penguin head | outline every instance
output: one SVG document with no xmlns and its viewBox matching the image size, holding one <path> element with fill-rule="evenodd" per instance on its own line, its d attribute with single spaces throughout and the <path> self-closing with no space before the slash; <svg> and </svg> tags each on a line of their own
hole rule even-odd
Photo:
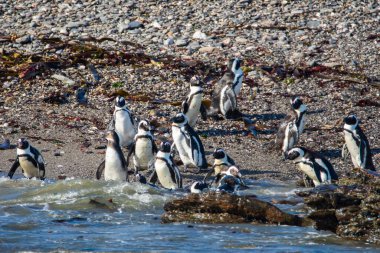
<svg viewBox="0 0 380 253">
<path fill-rule="evenodd" d="M 226 157 L 226 155 L 225 151 L 221 148 L 216 148 L 218 149 L 215 149 L 213 153 L 213 157 L 216 159 L 222 159 Z"/>
<path fill-rule="evenodd" d="M 301 148 L 295 147 L 297 148 L 293 148 L 289 150 L 289 151 L 285 153 L 285 159 L 292 160 L 298 160 L 303 158 L 305 154 L 305 150 L 304 150 Z"/>
<path fill-rule="evenodd" d="M 226 175 L 230 175 L 238 178 L 241 178 L 242 176 L 239 170 L 236 166 L 233 166 L 229 167 L 229 168 L 226 173 Z"/>
<path fill-rule="evenodd" d="M 170 142 L 165 141 L 161 143 L 160 147 L 160 151 L 164 153 L 170 153 L 171 151 L 171 146 Z"/>
<path fill-rule="evenodd" d="M 144 120 L 141 120 L 138 125 L 138 131 L 141 132 L 148 132 L 151 130 L 150 123 L 149 125 L 148 121 Z"/>
<path fill-rule="evenodd" d="M 24 150 L 28 148 L 29 146 L 29 145 L 28 141 L 24 138 L 20 138 L 19 140 L 18 138 L 17 147 L 19 149 L 20 149 Z"/>
<path fill-rule="evenodd" d="M 122 107 L 126 106 L 126 102 L 124 97 L 120 96 L 117 96 L 115 102 L 115 106 L 120 108 L 124 108 Z"/>
<path fill-rule="evenodd" d="M 191 193 L 195 193 L 199 194 L 203 192 L 202 191 L 206 190 L 209 187 L 207 183 L 201 181 L 197 181 L 192 184 L 190 189 Z"/>
<path fill-rule="evenodd" d="M 293 110 L 297 111 L 302 112 L 306 111 L 307 108 L 306 105 L 304 105 L 302 101 L 299 97 L 295 97 L 292 101 L 291 99 L 291 105 Z"/>
<path fill-rule="evenodd" d="M 228 63 L 228 68 L 231 72 L 236 73 L 240 68 L 241 64 L 241 60 L 237 58 L 233 58 L 235 59 L 230 59 Z"/>
<path fill-rule="evenodd" d="M 356 116 L 354 115 L 350 115 L 346 117 L 345 117 L 344 121 L 345 125 L 345 129 L 347 127 L 354 129 L 355 129 L 359 122 Z"/>
<path fill-rule="evenodd" d="M 193 76 L 190 80 L 190 87 L 200 87 L 202 86 L 200 78 L 197 76 Z"/>
<path fill-rule="evenodd" d="M 138 182 L 142 184 L 147 184 L 147 180 L 145 176 L 139 173 L 138 172 L 135 176 L 136 182 Z"/>
<path fill-rule="evenodd" d="M 107 141 L 110 142 L 114 142 L 118 144 L 119 142 L 119 137 L 117 133 L 113 130 L 111 130 L 107 132 L 106 137 Z"/>
<path fill-rule="evenodd" d="M 176 116 L 171 119 L 171 122 L 173 122 L 173 125 L 180 126 L 182 126 L 188 123 L 188 120 L 186 115 L 182 113 L 178 113 Z"/>
</svg>

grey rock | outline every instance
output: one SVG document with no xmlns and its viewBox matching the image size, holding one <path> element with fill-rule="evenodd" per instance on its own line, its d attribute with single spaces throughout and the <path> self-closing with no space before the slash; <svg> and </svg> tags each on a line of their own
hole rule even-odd
<svg viewBox="0 0 380 253">
<path fill-rule="evenodd" d="M 307 22 L 306 26 L 310 28 L 317 28 L 321 25 L 321 21 L 319 20 L 311 20 Z"/>
<path fill-rule="evenodd" d="M 183 47 L 188 45 L 189 41 L 188 43 L 188 40 L 184 39 L 179 39 L 175 41 L 175 45 L 179 47 Z"/>
<path fill-rule="evenodd" d="M 70 22 L 65 26 L 67 29 L 71 29 L 76 28 L 83 26 L 87 26 L 88 24 L 88 22 L 86 21 L 79 21 L 77 22 Z"/>
<path fill-rule="evenodd" d="M 15 42 L 19 44 L 27 44 L 32 42 L 32 36 L 28 34 L 28 35 L 23 36 L 16 39 Z"/>
<path fill-rule="evenodd" d="M 135 21 L 130 22 L 127 26 L 127 29 L 131 30 L 139 28 L 144 28 L 144 26 L 141 22 Z"/>
<path fill-rule="evenodd" d="M 195 32 L 192 37 L 194 39 L 206 40 L 207 39 L 207 35 L 199 30 Z"/>
</svg>

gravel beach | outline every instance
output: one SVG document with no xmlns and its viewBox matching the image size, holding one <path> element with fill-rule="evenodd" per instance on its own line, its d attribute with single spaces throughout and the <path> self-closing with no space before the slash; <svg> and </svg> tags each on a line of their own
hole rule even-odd
<svg viewBox="0 0 380 253">
<path fill-rule="evenodd" d="M 189 92 L 189 80 L 194 75 L 200 76 L 204 84 L 205 99 L 209 99 L 215 83 L 224 74 L 226 61 L 236 56 L 243 60 L 244 81 L 238 101 L 239 109 L 254 121 L 258 132 L 258 137 L 252 136 L 241 121 L 199 119 L 195 128 L 200 135 L 208 156 L 209 164 L 214 163 L 211 154 L 216 147 L 224 148 L 240 167 L 245 178 L 250 179 L 297 180 L 303 177 L 294 164 L 284 161 L 279 153 L 271 148 L 279 123 L 289 111 L 291 97 L 300 96 L 308 108 L 306 127 L 299 144 L 324 154 L 341 176 L 354 168 L 350 161 L 344 163 L 339 154 L 344 143 L 343 132 L 343 118 L 352 112 L 357 115 L 371 145 L 375 166 L 380 167 L 380 5 L 375 1 L 364 2 L 360 1 L 272 1 L 121 1 L 14 1 L 0 0 L 0 135 L 15 144 L 18 138 L 25 137 L 41 151 L 47 163 L 47 178 L 56 178 L 60 176 L 95 179 L 95 170 L 105 156 L 104 134 L 112 115 L 115 94 L 124 95 L 130 109 L 138 119 L 148 119 L 156 125 L 155 136 L 158 144 L 162 138 L 170 139 L 170 118 L 181 110 L 180 103 Z M 0 150 L 1 171 L 8 172 L 16 155 L 15 149 Z M 186 183 L 202 176 L 185 173 Z M 86 99 L 76 98 L 80 89 L 86 91 Z"/>
</svg>

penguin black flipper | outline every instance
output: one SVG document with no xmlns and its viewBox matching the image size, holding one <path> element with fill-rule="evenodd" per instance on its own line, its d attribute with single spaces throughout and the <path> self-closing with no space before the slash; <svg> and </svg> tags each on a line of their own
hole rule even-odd
<svg viewBox="0 0 380 253">
<path fill-rule="evenodd" d="M 129 146 L 128 147 L 128 153 L 126 163 L 127 167 L 129 164 L 130 158 L 135 152 L 135 142 L 134 142 Z"/>
<path fill-rule="evenodd" d="M 100 180 L 101 177 L 105 168 L 105 160 L 103 160 L 98 167 L 96 173 L 96 179 L 99 180 Z"/>
<path fill-rule="evenodd" d="M 45 179 L 45 175 L 46 171 L 45 172 L 45 167 L 44 163 L 39 163 L 39 171 L 40 171 L 44 172 L 42 174 L 42 176 L 40 176 L 40 179 L 44 180 Z"/>
<path fill-rule="evenodd" d="M 156 171 L 154 170 L 149 179 L 149 183 L 152 184 L 156 184 L 156 183 L 158 180 L 158 176 Z"/>
<path fill-rule="evenodd" d="M 227 154 L 227 160 L 229 164 L 230 162 L 230 165 L 235 165 L 235 161 L 229 156 Z"/>
<path fill-rule="evenodd" d="M 153 139 L 152 137 L 152 153 L 154 154 L 158 153 L 158 149 L 156 144 L 154 140 Z"/>
<path fill-rule="evenodd" d="M 18 158 L 19 157 L 17 157 L 10 170 L 9 171 L 7 176 L 8 176 L 11 180 L 15 172 L 20 165 Z"/>
<path fill-rule="evenodd" d="M 198 166 L 202 169 L 204 169 L 208 167 L 207 160 L 206 160 L 204 148 L 202 143 L 198 135 L 194 130 L 194 129 L 187 124 L 185 127 L 187 132 L 191 135 L 189 136 L 190 142 L 190 146 L 192 150 L 198 145 L 199 145 L 199 151 L 201 155 L 202 153 L 202 162 L 201 166 Z M 193 157 L 194 156 L 194 152 L 192 152 Z"/>
<path fill-rule="evenodd" d="M 321 176 L 321 170 L 324 170 L 323 167 L 320 166 L 317 162 L 313 161 L 308 161 L 310 162 L 305 162 L 303 163 L 310 165 L 308 166 L 312 167 L 319 182 L 323 181 L 322 180 L 320 174 Z"/>
<path fill-rule="evenodd" d="M 182 102 L 182 112 L 185 114 L 188 112 L 189 108 L 188 98 L 187 100 L 186 98 L 186 100 Z"/>
<path fill-rule="evenodd" d="M 206 121 L 207 119 L 207 110 L 206 108 L 202 103 L 200 107 L 200 112 L 202 120 Z"/>
<path fill-rule="evenodd" d="M 368 140 L 365 135 L 362 131 L 360 127 L 357 127 L 357 131 L 359 136 L 360 136 L 360 157 L 361 163 L 365 158 L 365 169 L 376 171 L 375 167 L 372 160 L 371 150 L 369 144 Z"/>
</svg>

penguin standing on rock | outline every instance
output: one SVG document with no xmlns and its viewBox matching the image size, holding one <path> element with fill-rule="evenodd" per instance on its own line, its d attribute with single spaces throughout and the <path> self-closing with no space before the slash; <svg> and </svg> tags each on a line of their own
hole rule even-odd
<svg viewBox="0 0 380 253">
<path fill-rule="evenodd" d="M 291 100 L 292 114 L 287 116 L 280 125 L 276 137 L 275 143 L 278 149 L 282 150 L 283 155 L 295 145 L 298 143 L 299 137 L 303 131 L 305 126 L 305 117 L 307 110 L 307 108 L 299 97 L 294 98 L 296 99 Z"/>
<path fill-rule="evenodd" d="M 218 82 L 212 94 L 212 102 L 210 110 L 208 113 L 210 115 L 214 115 L 218 113 L 222 114 L 226 119 L 239 119 L 242 117 L 242 113 L 238 110 L 237 99 L 237 95 L 240 91 L 242 84 L 243 73 L 240 67 L 241 62 L 238 58 L 233 60 L 228 63 L 228 70 Z"/>
<path fill-rule="evenodd" d="M 156 144 L 155 144 L 153 136 L 151 132 L 151 128 L 149 124 L 146 120 L 139 121 L 138 131 L 134 138 L 134 142 L 129 146 L 128 150 L 129 150 L 127 158 L 127 165 L 129 165 L 129 158 L 133 155 L 134 166 L 135 170 L 135 174 L 140 170 L 144 170 L 149 168 L 153 165 L 154 161 L 154 154 L 158 152 Z"/>
<path fill-rule="evenodd" d="M 294 161 L 295 164 L 297 164 L 299 169 L 303 172 L 311 179 L 315 186 L 322 184 L 331 184 L 333 180 L 338 180 L 338 177 L 333 167 L 329 161 L 323 157 L 305 148 L 300 147 L 296 147 L 289 150 L 286 154 L 286 159 Z M 312 186 L 309 181 L 305 180 L 305 186 L 310 187 Z"/>
<path fill-rule="evenodd" d="M 169 189 L 177 189 L 182 188 L 182 178 L 180 172 L 178 168 L 175 164 L 171 155 L 171 146 L 169 142 L 164 142 L 160 144 L 160 149 L 156 156 L 156 160 L 154 166 L 154 171 L 149 180 L 149 183 L 155 184 L 158 180 L 163 187 Z"/>
<path fill-rule="evenodd" d="M 375 167 L 372 160 L 371 151 L 370 146 L 368 140 L 359 125 L 359 121 L 355 115 L 350 115 L 344 119 L 344 133 L 345 143 L 342 152 L 342 156 L 345 157 L 346 150 L 347 148 L 351 156 L 352 161 L 356 169 L 357 168 L 366 169 L 375 171 Z"/>
<path fill-rule="evenodd" d="M 12 178 L 14 174 L 18 167 L 22 168 L 24 176 L 27 178 L 33 178 L 33 177 L 44 180 L 45 176 L 45 167 L 44 160 L 41 154 L 37 149 L 30 145 L 28 141 L 23 138 L 20 138 L 17 143 L 17 155 L 16 159 L 11 168 L 8 174 L 8 178 Z"/>
<path fill-rule="evenodd" d="M 186 172 L 189 165 L 193 165 L 198 168 L 198 173 L 201 170 L 207 169 L 208 166 L 203 145 L 198 135 L 194 130 L 188 123 L 188 118 L 182 113 L 180 113 L 171 119 L 172 123 L 172 134 L 175 146 L 184 165 L 184 171 Z"/>
<path fill-rule="evenodd" d="M 199 114 L 201 114 L 203 120 L 206 120 L 207 116 L 207 114 L 206 109 L 202 103 L 203 89 L 202 90 L 200 79 L 195 76 L 191 78 L 190 83 L 190 93 L 182 104 L 182 112 L 188 117 L 189 125 L 192 127 L 194 127 L 197 121 Z"/>
<path fill-rule="evenodd" d="M 133 143 L 136 132 L 135 127 L 135 122 L 132 114 L 127 107 L 124 97 L 117 96 L 115 102 L 115 107 L 112 120 L 109 127 L 109 130 L 114 130 L 118 134 L 121 147 L 127 147 Z"/>
<path fill-rule="evenodd" d="M 215 179 L 212 183 L 218 184 L 222 176 L 222 172 L 226 172 L 230 166 L 231 166 L 235 165 L 235 161 L 221 148 L 218 148 L 213 151 L 214 163 L 212 169 L 208 172 L 204 179 L 205 182 L 214 172 Z"/>
<path fill-rule="evenodd" d="M 106 181 L 110 180 L 121 181 L 128 181 L 128 170 L 126 161 L 120 146 L 118 134 L 114 131 L 110 130 L 112 131 L 108 131 L 106 138 L 108 142 L 107 146 L 105 159 L 99 166 L 96 173 L 96 177 L 99 181 L 104 170 L 104 177 Z"/>
</svg>

